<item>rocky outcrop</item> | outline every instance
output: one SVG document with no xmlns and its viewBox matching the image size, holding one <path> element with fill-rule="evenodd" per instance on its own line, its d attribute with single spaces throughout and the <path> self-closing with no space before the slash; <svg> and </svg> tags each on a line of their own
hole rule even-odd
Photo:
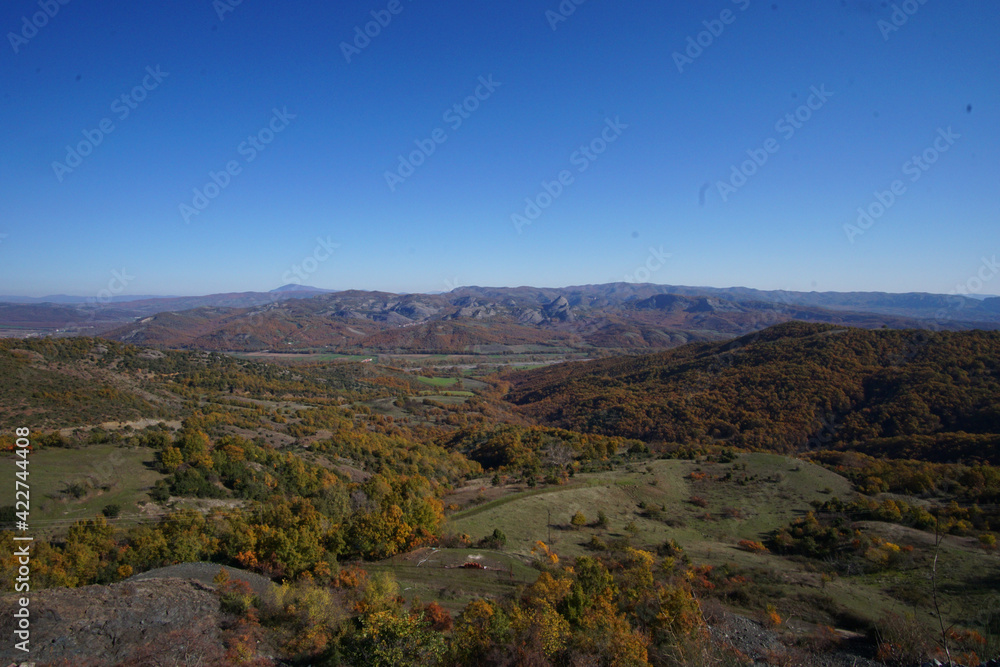
<svg viewBox="0 0 1000 667">
<path fill-rule="evenodd" d="M 60 588 L 40 591 L 31 595 L 30 614 L 30 659 L 38 664 L 70 664 L 82 667 L 99 667 L 124 664 L 209 664 L 222 658 L 224 652 L 218 599 L 209 587 L 197 582 L 177 579 L 121 582 L 107 586 L 88 586 L 76 589 Z M 16 598 L 6 595 L 0 602 L 0 630 L 6 638 L 13 637 Z M 26 654 L 14 648 L 9 640 L 0 645 L 0 665 L 24 660 Z M 161 662 L 150 662 L 154 657 Z"/>
<path fill-rule="evenodd" d="M 535 325 L 540 324 L 545 321 L 545 318 L 539 310 L 530 309 L 523 312 L 518 315 L 518 323 L 525 325 Z"/>
<path fill-rule="evenodd" d="M 559 296 L 544 307 L 543 312 L 546 318 L 552 320 L 556 320 L 568 322 L 572 322 L 574 318 L 569 301 L 563 296 Z"/>
</svg>

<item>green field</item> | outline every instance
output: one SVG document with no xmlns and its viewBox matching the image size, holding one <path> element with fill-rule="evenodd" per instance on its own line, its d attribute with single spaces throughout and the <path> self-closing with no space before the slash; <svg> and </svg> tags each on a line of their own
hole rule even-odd
<svg viewBox="0 0 1000 667">
<path fill-rule="evenodd" d="M 422 549 L 417 551 L 377 563 L 364 565 L 368 572 L 389 572 L 394 575 L 400 587 L 400 594 L 409 601 L 417 599 L 424 603 L 436 601 L 454 614 L 459 613 L 471 600 L 482 597 L 495 598 L 514 591 L 517 586 L 533 582 L 540 572 L 530 567 L 521 558 L 502 552 L 480 549 Z M 478 562 L 487 569 L 466 569 L 459 567 L 466 562 Z"/>
<path fill-rule="evenodd" d="M 842 477 L 813 464 L 768 454 L 750 454 L 739 457 L 736 462 L 747 466 L 745 474 L 758 478 L 744 486 L 718 481 L 695 482 L 686 477 L 697 470 L 720 476 L 733 465 L 698 463 L 680 460 L 661 460 L 604 473 L 577 475 L 569 484 L 507 496 L 491 503 L 457 513 L 450 518 L 449 530 L 481 537 L 498 527 L 507 534 L 511 550 L 527 555 L 535 539 L 548 540 L 547 517 L 551 511 L 553 547 L 571 557 L 587 553 L 584 545 L 593 534 L 621 537 L 630 521 L 636 523 L 635 543 L 655 547 L 670 537 L 691 544 L 695 551 L 728 550 L 740 539 L 760 540 L 768 532 L 810 509 L 809 501 L 830 498 L 822 490 L 828 488 L 843 498 L 850 494 L 850 483 Z M 569 529 L 570 517 L 579 510 L 592 522 L 602 510 L 610 521 L 607 529 Z M 681 525 L 670 526 L 663 521 L 644 517 L 639 503 L 667 507 L 664 513 Z M 696 495 L 705 498 L 708 506 L 700 508 L 685 501 Z M 707 512 L 712 518 L 701 519 Z"/>
<path fill-rule="evenodd" d="M 431 400 L 445 404 L 452 405 L 463 403 L 470 397 L 474 395 L 471 391 L 448 391 L 435 394 L 420 395 L 421 399 Z"/>
<path fill-rule="evenodd" d="M 415 376 L 420 383 L 439 389 L 446 390 L 441 392 L 442 395 L 463 396 L 469 397 L 474 395 L 473 390 L 485 388 L 487 385 L 480 381 L 467 378 L 462 378 L 462 386 L 455 388 L 458 384 L 460 378 L 440 377 L 435 377 Z"/>
<path fill-rule="evenodd" d="M 452 387 L 458 382 L 458 378 L 434 377 L 416 376 L 416 379 L 421 383 L 435 387 Z"/>
<path fill-rule="evenodd" d="M 235 357 L 273 362 L 302 363 L 333 362 L 359 362 L 373 357 L 373 355 L 359 354 L 345 354 L 325 352 L 307 353 L 254 352 L 252 353 L 230 353 Z"/>
<path fill-rule="evenodd" d="M 29 482 L 31 490 L 30 526 L 36 535 L 49 535 L 69 527 L 75 521 L 99 516 L 103 508 L 110 504 L 118 504 L 121 508 L 120 522 L 135 521 L 139 515 L 138 501 L 149 501 L 148 491 L 156 481 L 165 477 L 152 468 L 155 452 L 148 448 L 125 448 L 108 445 L 96 445 L 81 449 L 43 449 L 32 452 L 29 458 Z M 78 498 L 67 492 L 75 484 L 79 486 L 83 494 Z"/>
<path fill-rule="evenodd" d="M 545 542 L 563 558 L 593 553 L 587 545 L 594 536 L 605 542 L 627 538 L 636 547 L 654 550 L 668 539 L 675 539 L 696 564 L 729 565 L 754 574 L 783 613 L 814 623 L 837 625 L 848 619 L 875 619 L 888 611 L 907 610 L 898 593 L 902 589 L 927 592 L 930 556 L 927 543 L 934 536 L 890 524 L 872 523 L 867 530 L 903 544 L 915 544 L 918 548 L 916 562 L 909 570 L 821 581 L 820 571 L 808 561 L 770 554 L 756 555 L 736 546 L 740 539 L 763 541 L 769 532 L 810 511 L 810 501 L 852 497 L 851 485 L 844 477 L 811 463 L 771 454 L 744 454 L 729 464 L 666 460 L 632 464 L 612 472 L 576 475 L 568 484 L 537 489 L 514 489 L 507 496 L 451 514 L 445 530 L 451 534 L 468 533 L 475 542 L 498 528 L 507 536 L 507 552 L 531 561 L 531 548 L 537 539 Z M 971 613 L 997 601 L 994 592 L 1000 582 L 1000 561 L 976 548 L 972 540 L 948 537 L 941 549 L 942 586 L 946 603 L 956 609 L 966 604 Z M 570 525 L 570 518 L 580 510 L 591 524 L 578 529 Z M 748 476 L 745 484 L 720 479 L 728 472 Z M 595 524 L 601 510 L 607 517 L 607 527 L 599 528 Z M 688 477 L 695 471 L 711 476 L 699 482 Z M 927 622 L 932 621 L 925 606 L 918 615 Z M 655 518 L 648 516 L 649 507 L 660 510 Z M 694 495 L 702 499 L 697 505 L 691 502 Z"/>
</svg>

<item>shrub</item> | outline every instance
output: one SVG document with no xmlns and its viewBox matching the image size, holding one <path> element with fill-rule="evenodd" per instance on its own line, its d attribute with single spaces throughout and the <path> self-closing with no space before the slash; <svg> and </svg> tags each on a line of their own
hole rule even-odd
<svg viewBox="0 0 1000 667">
<path fill-rule="evenodd" d="M 689 503 L 701 508 L 706 508 L 708 505 L 708 501 L 704 498 L 700 496 L 694 495 L 689 498 Z"/>
<path fill-rule="evenodd" d="M 245 614 L 249 609 L 257 604 L 258 600 L 248 583 L 242 580 L 235 580 L 227 579 L 224 583 L 218 584 L 217 589 L 220 599 L 220 607 L 223 612 L 239 615 Z"/>
<path fill-rule="evenodd" d="M 158 480 L 149 493 L 150 497 L 154 502 L 161 503 L 166 502 L 170 497 L 170 492 L 169 487 L 164 480 Z"/>
<path fill-rule="evenodd" d="M 662 555 L 668 557 L 679 556 L 683 554 L 683 548 L 679 546 L 675 540 L 672 538 L 666 541 L 658 548 L 658 552 Z"/>
<path fill-rule="evenodd" d="M 116 518 L 120 515 L 121 511 L 121 506 L 118 504 L 107 504 L 102 510 L 102 514 L 107 518 L 112 519 Z"/>
<path fill-rule="evenodd" d="M 749 552 L 758 554 L 769 553 L 769 549 L 761 543 L 756 541 L 744 539 L 738 542 L 738 546 L 742 549 Z"/>
<path fill-rule="evenodd" d="M 507 543 L 507 539 L 504 533 L 498 528 L 496 528 L 491 535 L 484 538 L 480 541 L 480 545 L 484 548 L 498 550 L 502 550 Z"/>
<path fill-rule="evenodd" d="M 587 548 L 594 551 L 604 551 L 608 550 L 608 545 L 606 542 L 596 535 L 592 535 L 591 539 L 586 545 Z"/>
<path fill-rule="evenodd" d="M 766 607 L 763 620 L 764 620 L 764 625 L 770 628 L 775 628 L 781 625 L 782 619 L 774 606 L 769 603 Z"/>
<path fill-rule="evenodd" d="M 460 533 L 456 535 L 445 535 L 439 538 L 438 545 L 443 548 L 468 548 L 472 543 L 472 539 L 467 533 Z M 483 538 L 484 541 L 490 538 Z"/>
<path fill-rule="evenodd" d="M 88 493 L 89 489 L 88 485 L 79 482 L 75 482 L 68 485 L 63 491 L 63 493 L 72 497 L 78 500 Z"/>
<path fill-rule="evenodd" d="M 582 511 L 578 511 L 571 517 L 571 524 L 574 528 L 578 529 L 583 527 L 587 525 L 587 520 L 585 516 Z"/>
<path fill-rule="evenodd" d="M 221 567 L 217 573 L 213 578 L 213 582 L 218 588 L 229 581 L 230 577 L 226 569 Z"/>
<path fill-rule="evenodd" d="M 415 605 L 411 610 L 410 615 L 420 619 L 429 624 L 432 629 L 439 632 L 443 632 L 451 630 L 454 624 L 452 617 L 448 610 L 442 607 L 435 602 L 431 602 L 424 606 Z"/>
<path fill-rule="evenodd" d="M 932 646 L 929 639 L 930 633 L 910 614 L 903 616 L 892 613 L 885 616 L 876 624 L 877 642 L 876 658 L 889 665 L 901 665 L 918 664 L 929 657 Z"/>
</svg>

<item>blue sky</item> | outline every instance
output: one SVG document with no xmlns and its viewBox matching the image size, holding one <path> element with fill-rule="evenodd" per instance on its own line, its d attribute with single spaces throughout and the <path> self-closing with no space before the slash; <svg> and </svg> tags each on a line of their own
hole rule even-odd
<svg viewBox="0 0 1000 667">
<path fill-rule="evenodd" d="M 200 0 L 109 2 L 9 0 L 0 12 L 0 132 L 0 294 L 189 294 L 270 289 L 291 281 L 335 289 L 437 291 L 464 284 L 557 286 L 641 279 L 659 283 L 806 290 L 952 291 L 1000 250 L 1000 39 L 1000 14 L 989 0 L 893 3 L 841 0 L 801 3 L 721 0 L 691 4 L 585 0 L 525 0 L 503 3 L 402 0 L 279 3 L 265 0 Z M 998 276 L 981 289 L 1000 294 Z M 879 215 L 859 221 L 858 207 Z"/>
</svg>

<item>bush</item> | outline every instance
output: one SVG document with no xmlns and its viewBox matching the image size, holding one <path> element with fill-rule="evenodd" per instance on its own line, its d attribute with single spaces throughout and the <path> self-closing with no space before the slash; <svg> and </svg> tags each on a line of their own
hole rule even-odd
<svg viewBox="0 0 1000 667">
<path fill-rule="evenodd" d="M 456 535 L 445 535 L 438 539 L 438 546 L 442 548 L 468 548 L 472 543 L 472 539 L 467 533 L 460 533 Z M 484 538 L 485 542 L 488 538 Z"/>
<path fill-rule="evenodd" d="M 578 529 L 583 527 L 587 525 L 587 520 L 585 516 L 582 511 L 578 511 L 571 517 L 571 524 L 574 528 Z"/>
<path fill-rule="evenodd" d="M 877 659 L 889 665 L 899 665 L 918 664 L 930 656 L 932 645 L 929 639 L 930 634 L 925 627 L 918 622 L 912 614 L 901 616 L 897 614 L 891 613 L 882 618 L 877 624 L 876 630 L 877 638 Z"/>
<path fill-rule="evenodd" d="M 758 554 L 769 553 L 769 549 L 761 543 L 756 541 L 744 539 L 738 542 L 738 546 L 742 549 L 749 552 Z"/>
<path fill-rule="evenodd" d="M 166 502 L 170 497 L 170 492 L 169 487 L 164 480 L 158 480 L 149 493 L 150 497 L 154 502 L 161 503 Z"/>
<path fill-rule="evenodd" d="M 227 495 L 225 491 L 214 484 L 205 477 L 201 470 L 194 468 L 187 468 L 178 471 L 173 477 L 170 490 L 177 496 L 205 498 L 223 498 Z"/>
<path fill-rule="evenodd" d="M 497 550 L 502 550 L 507 543 L 507 539 L 504 533 L 498 528 L 496 528 L 491 535 L 483 538 L 480 542 L 480 547 Z"/>
<path fill-rule="evenodd" d="M 121 511 L 121 506 L 118 504 L 107 504 L 102 510 L 102 514 L 107 518 L 112 519 L 116 518 L 120 515 Z"/>
<path fill-rule="evenodd" d="M 596 535 L 592 535 L 591 539 L 586 545 L 587 548 L 594 551 L 604 551 L 608 550 L 608 545 L 606 542 Z"/>
<path fill-rule="evenodd" d="M 657 549 L 660 555 L 667 557 L 679 556 L 683 554 L 683 550 L 673 538 L 666 541 Z"/>
<path fill-rule="evenodd" d="M 75 482 L 68 485 L 63 491 L 63 493 L 72 497 L 78 500 L 87 494 L 90 486 L 79 482 Z"/>
<path fill-rule="evenodd" d="M 253 607 L 259 605 L 259 600 L 247 582 L 237 579 L 226 579 L 218 584 L 220 578 L 217 574 L 213 581 L 217 582 L 217 591 L 220 598 L 220 608 L 223 612 L 238 615 L 244 615 Z"/>
</svg>

